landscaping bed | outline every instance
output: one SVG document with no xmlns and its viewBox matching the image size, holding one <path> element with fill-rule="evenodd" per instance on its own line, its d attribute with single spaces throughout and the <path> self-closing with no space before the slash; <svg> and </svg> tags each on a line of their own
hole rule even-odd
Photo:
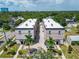
<svg viewBox="0 0 79 59">
<path fill-rule="evenodd" d="M 67 59 L 79 59 L 78 54 L 77 56 L 78 52 L 75 52 L 72 48 L 72 52 L 70 53 L 68 53 L 68 47 L 65 46 L 65 45 L 61 45 L 63 46 L 60 46 L 64 54 Z"/>
<path fill-rule="evenodd" d="M 0 56 L 0 58 L 12 58 L 16 53 L 19 47 L 19 46 L 20 45 L 16 44 L 14 45 L 10 47 L 9 46 L 7 50 L 5 47 L 6 51 L 3 52 Z"/>
<path fill-rule="evenodd" d="M 26 50 L 21 49 L 18 53 L 20 54 L 16 57 L 19 58 L 24 58 L 22 57 L 28 53 L 28 51 Z"/>
</svg>

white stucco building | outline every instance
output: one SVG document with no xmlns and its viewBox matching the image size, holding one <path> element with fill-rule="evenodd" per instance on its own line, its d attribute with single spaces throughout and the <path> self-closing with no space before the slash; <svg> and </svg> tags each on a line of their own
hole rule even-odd
<svg viewBox="0 0 79 59">
<path fill-rule="evenodd" d="M 43 19 L 43 20 L 46 30 L 46 35 L 47 39 L 51 37 L 52 38 L 55 40 L 57 44 L 61 44 L 59 43 L 63 44 L 64 32 L 64 27 L 62 26 L 58 23 L 53 20 L 53 19 L 50 18 L 47 18 Z"/>
<path fill-rule="evenodd" d="M 40 33 L 39 28 L 40 27 L 39 24 L 40 22 L 36 20 L 38 19 L 28 19 L 28 20 L 23 23 L 22 23 L 18 26 L 17 26 L 15 31 L 16 33 L 16 39 L 19 40 L 25 39 L 25 35 L 31 34 L 32 36 L 32 38 L 40 40 L 39 39 L 39 31 Z M 49 18 L 46 18 L 42 19 L 42 20 L 45 30 L 46 35 L 46 39 L 53 38 L 56 42 L 58 44 L 63 44 L 64 32 L 64 27 L 62 26 L 58 23 L 53 20 L 54 19 Z"/>
<path fill-rule="evenodd" d="M 37 19 L 28 19 L 28 20 L 22 23 L 18 26 L 17 26 L 15 31 L 16 35 L 15 33 L 16 37 L 17 40 L 21 40 L 25 39 L 25 35 L 29 35 L 28 34 L 32 35 L 32 38 L 34 38 L 34 28 L 36 20 Z"/>
</svg>

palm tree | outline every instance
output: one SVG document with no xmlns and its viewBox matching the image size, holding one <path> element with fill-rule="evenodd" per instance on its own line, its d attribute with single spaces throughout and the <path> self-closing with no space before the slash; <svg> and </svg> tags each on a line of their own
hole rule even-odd
<svg viewBox="0 0 79 59">
<path fill-rule="evenodd" d="M 25 35 L 26 39 L 24 40 L 24 44 L 27 45 L 28 45 L 28 53 L 30 50 L 30 45 L 32 45 L 34 41 L 32 37 L 32 35 Z"/>
<path fill-rule="evenodd" d="M 45 41 L 45 43 L 48 49 L 50 49 L 55 45 L 55 41 L 51 38 L 49 38 L 49 39 Z"/>
<path fill-rule="evenodd" d="M 7 40 L 5 44 L 8 46 L 6 47 L 10 47 L 14 45 L 15 43 L 16 45 L 16 41 L 11 39 L 14 39 L 12 38 L 11 38 Z"/>
</svg>

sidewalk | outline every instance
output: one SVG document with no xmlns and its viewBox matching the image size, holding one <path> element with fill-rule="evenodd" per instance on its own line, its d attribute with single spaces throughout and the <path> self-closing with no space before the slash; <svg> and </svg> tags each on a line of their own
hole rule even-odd
<svg viewBox="0 0 79 59">
<path fill-rule="evenodd" d="M 62 59 L 66 59 L 66 58 L 62 52 Z M 60 47 L 58 46 L 60 45 L 56 45 L 56 47 L 59 48 L 57 49 L 62 51 Z"/>
</svg>

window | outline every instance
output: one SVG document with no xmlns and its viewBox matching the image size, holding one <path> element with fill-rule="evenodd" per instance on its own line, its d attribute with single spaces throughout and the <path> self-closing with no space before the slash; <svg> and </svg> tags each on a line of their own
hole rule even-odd
<svg viewBox="0 0 79 59">
<path fill-rule="evenodd" d="M 51 31 L 49 31 L 49 34 L 51 34 Z"/>
<path fill-rule="evenodd" d="M 37 31 L 36 32 L 37 34 Z"/>
<path fill-rule="evenodd" d="M 28 24 L 25 25 L 28 26 Z"/>
<path fill-rule="evenodd" d="M 28 31 L 29 34 L 31 34 L 31 31 Z"/>
<path fill-rule="evenodd" d="M 59 31 L 58 33 L 60 36 L 61 32 L 61 31 Z"/>
<path fill-rule="evenodd" d="M 53 24 L 50 25 L 53 26 Z"/>
<path fill-rule="evenodd" d="M 49 19 L 48 22 L 50 22 Z"/>
<path fill-rule="evenodd" d="M 31 21 L 32 20 L 28 21 L 31 22 Z"/>
<path fill-rule="evenodd" d="M 19 31 L 19 34 L 21 34 L 21 31 Z"/>
</svg>

